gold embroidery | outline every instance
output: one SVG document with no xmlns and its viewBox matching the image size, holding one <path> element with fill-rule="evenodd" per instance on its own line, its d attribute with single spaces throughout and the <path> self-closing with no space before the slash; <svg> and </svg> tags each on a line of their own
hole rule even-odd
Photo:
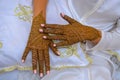
<svg viewBox="0 0 120 80">
<path fill-rule="evenodd" d="M 31 22 L 32 20 L 32 11 L 31 7 L 19 4 L 19 6 L 15 8 L 15 16 L 16 16 L 20 19 L 24 21 L 26 21 Z"/>
<path fill-rule="evenodd" d="M 91 65 L 93 63 L 93 59 L 88 55 L 86 53 L 85 57 L 86 55 L 86 58 L 89 62 Z"/>
<path fill-rule="evenodd" d="M 32 70 L 32 67 L 25 67 L 17 65 L 12 66 L 8 67 L 1 69 L 0 68 L 0 73 L 9 72 L 15 70 L 22 70 L 20 71 L 27 70 Z"/>
<path fill-rule="evenodd" d="M 90 64 L 89 64 L 85 66 L 68 66 L 64 65 L 57 67 L 51 67 L 51 69 L 59 70 L 71 68 L 85 68 L 90 66 Z"/>
<path fill-rule="evenodd" d="M 109 54 L 114 55 L 117 57 L 118 61 L 120 61 L 120 57 L 119 53 L 115 52 L 116 51 L 107 50 Z"/>
<path fill-rule="evenodd" d="M 3 45 L 1 41 L 0 43 L 0 47 L 1 49 Z"/>
<path fill-rule="evenodd" d="M 60 56 L 61 58 L 65 57 L 69 57 L 74 55 L 78 57 L 79 57 L 79 54 L 77 52 L 77 46 L 75 45 L 71 45 L 73 46 L 66 46 L 61 48 L 61 49 L 65 48 L 66 50 L 62 52 L 63 51 L 60 51 L 61 55 Z"/>
<path fill-rule="evenodd" d="M 63 46 L 59 48 L 58 47 L 60 54 L 60 56 L 61 58 L 73 56 L 73 55 L 79 58 L 80 58 L 80 57 L 77 51 L 78 51 L 77 46 L 77 44 L 73 44 L 75 45 L 65 46 Z M 53 40 L 54 43 L 58 43 L 60 41 L 58 40 Z M 54 34 L 48 34 L 52 36 Z"/>
<path fill-rule="evenodd" d="M 86 58 L 89 62 L 91 65 L 93 63 L 93 59 L 87 54 L 85 48 L 85 44 L 81 43 L 80 42 L 80 47 L 81 47 L 84 54 L 85 54 Z"/>
<path fill-rule="evenodd" d="M 23 66 L 16 65 L 8 67 L 1 69 L 0 68 L 0 73 L 11 72 L 9 71 L 20 70 L 21 71 L 32 70 L 32 67 L 30 66 L 25 67 Z M 52 67 L 51 65 L 51 69 L 58 70 L 66 69 L 71 68 L 85 68 L 90 66 L 90 64 L 89 64 L 85 66 L 68 66 L 64 65 L 57 67 Z"/>
<path fill-rule="evenodd" d="M 63 51 L 60 51 L 61 55 L 60 56 L 61 58 L 73 56 L 73 55 L 80 59 L 81 59 L 81 58 L 77 51 L 78 51 L 77 45 L 73 45 L 71 46 L 67 46 L 60 48 L 63 49 L 61 48 L 66 48 L 66 50 L 62 52 Z M 84 44 L 80 43 L 80 47 L 82 48 L 82 52 L 85 54 L 85 58 L 89 61 L 90 65 L 93 61 L 92 58 L 87 54 L 85 48 Z"/>
</svg>

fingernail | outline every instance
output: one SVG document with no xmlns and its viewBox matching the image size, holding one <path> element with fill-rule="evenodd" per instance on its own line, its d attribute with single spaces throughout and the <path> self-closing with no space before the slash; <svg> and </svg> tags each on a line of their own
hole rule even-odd
<svg viewBox="0 0 120 80">
<path fill-rule="evenodd" d="M 43 32 L 43 29 L 39 29 L 40 32 Z"/>
<path fill-rule="evenodd" d="M 22 63 L 24 63 L 24 60 L 22 60 Z"/>
<path fill-rule="evenodd" d="M 50 71 L 47 71 L 47 74 L 50 74 Z"/>
<path fill-rule="evenodd" d="M 36 72 L 38 71 L 34 70 L 34 74 L 38 73 Z"/>
<path fill-rule="evenodd" d="M 64 13 L 61 13 L 62 17 L 64 17 Z"/>
<path fill-rule="evenodd" d="M 45 39 L 48 37 L 44 36 L 42 37 Z"/>
<path fill-rule="evenodd" d="M 41 24 L 42 27 L 46 26 L 44 25 L 46 24 Z"/>
<path fill-rule="evenodd" d="M 57 51 L 57 54 L 60 55 L 60 52 Z"/>
<path fill-rule="evenodd" d="M 56 47 L 56 44 L 53 44 L 54 47 Z"/>
<path fill-rule="evenodd" d="M 43 73 L 40 73 L 40 77 L 43 77 Z"/>
</svg>

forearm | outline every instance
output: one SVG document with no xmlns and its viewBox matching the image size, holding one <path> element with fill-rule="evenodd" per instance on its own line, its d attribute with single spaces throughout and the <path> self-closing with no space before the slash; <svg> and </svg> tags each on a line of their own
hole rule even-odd
<svg viewBox="0 0 120 80">
<path fill-rule="evenodd" d="M 43 16 L 44 17 L 46 18 L 46 8 L 48 0 L 33 0 L 33 17 L 37 16 L 41 11 Z"/>
</svg>

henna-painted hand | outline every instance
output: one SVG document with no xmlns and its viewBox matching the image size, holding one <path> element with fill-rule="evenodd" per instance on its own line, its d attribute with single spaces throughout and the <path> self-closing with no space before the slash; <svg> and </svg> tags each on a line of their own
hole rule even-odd
<svg viewBox="0 0 120 80">
<path fill-rule="evenodd" d="M 45 39 L 56 40 L 61 40 L 61 41 L 53 45 L 56 46 L 64 46 L 71 45 L 78 42 L 82 42 L 86 40 L 91 40 L 89 41 L 95 40 L 99 38 L 101 38 L 101 34 L 100 31 L 92 27 L 83 25 L 75 20 L 66 15 L 61 14 L 61 17 L 67 21 L 68 21 L 69 24 L 67 25 L 49 24 L 47 24 L 44 26 L 42 26 L 46 28 L 44 30 L 43 28 L 43 33 L 51 34 L 55 34 L 53 35 L 44 36 Z"/>
<path fill-rule="evenodd" d="M 49 54 L 49 45 L 50 47 L 57 56 L 58 54 L 58 53 L 57 49 L 52 46 L 52 41 L 50 40 L 45 40 L 43 39 L 43 35 L 46 35 L 47 37 L 47 34 L 43 34 L 39 32 L 40 27 L 41 29 L 43 28 L 39 25 L 45 23 L 45 21 L 43 17 L 42 18 L 42 13 L 41 13 L 33 19 L 32 26 L 30 34 L 27 45 L 25 49 L 24 53 L 22 57 L 22 62 L 24 62 L 30 50 L 32 53 L 32 64 L 34 72 L 35 73 L 37 73 L 37 64 L 38 62 L 40 76 L 42 77 L 44 72 L 44 66 L 46 71 L 45 72 L 49 73 L 50 69 L 50 65 Z"/>
</svg>

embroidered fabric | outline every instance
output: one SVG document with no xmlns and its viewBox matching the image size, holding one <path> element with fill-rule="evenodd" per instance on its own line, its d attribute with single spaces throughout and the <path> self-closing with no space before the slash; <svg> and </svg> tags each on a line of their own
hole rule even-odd
<svg viewBox="0 0 120 80">
<path fill-rule="evenodd" d="M 31 1 L 25 0 L 16 0 L 12 1 L 6 0 L 1 0 L 0 7 L 0 11 L 2 11 L 0 17 L 1 17 L 0 26 L 0 40 L 1 42 L 2 40 L 3 46 L 0 50 L 0 67 L 1 71 L 5 69 L 4 68 L 8 67 L 10 68 L 11 70 L 18 69 L 18 68 L 14 67 L 16 68 L 12 69 L 10 67 L 13 66 L 19 65 L 20 66 L 31 66 L 31 53 L 29 54 L 27 58 L 26 63 L 23 64 L 21 61 L 21 58 L 22 54 L 24 51 L 27 41 L 30 31 L 31 27 L 32 11 L 32 0 Z M 61 56 L 59 57 L 54 56 L 53 52 L 50 50 L 51 63 L 51 67 L 58 68 L 60 68 L 64 66 L 64 65 L 67 66 L 73 67 L 78 66 L 87 66 L 89 63 L 87 59 L 86 58 L 85 53 L 84 55 L 81 48 L 79 43 L 71 46 L 68 46 L 64 48 L 59 48 L 60 53 L 61 51 Z M 60 12 L 57 12 L 57 15 L 56 12 L 58 10 L 54 9 L 56 8 L 54 3 L 55 3 L 55 0 L 50 0 L 48 7 L 52 7 L 47 10 L 47 23 L 51 23 L 50 21 L 52 21 L 52 23 L 58 23 L 65 24 L 67 23 L 58 16 Z M 61 5 L 63 2 L 63 5 L 67 8 L 60 7 L 60 4 L 57 4 L 58 8 L 62 11 L 63 10 L 66 14 L 70 15 L 71 14 L 69 11 L 67 3 L 63 1 L 60 1 Z M 51 9 L 56 13 L 53 15 L 52 16 L 56 15 L 56 17 L 51 19 Z M 7 6 L 4 5 L 5 2 Z M 57 63 L 56 61 L 57 58 Z M 54 5 L 52 5 L 53 3 Z M 53 7 L 55 8 L 52 8 Z M 3 13 L 4 12 L 6 13 Z M 72 58 L 74 59 L 71 59 Z M 65 60 L 67 61 L 64 61 Z M 6 63 L 7 62 L 9 63 Z M 8 70 L 9 72 L 9 69 Z"/>
<path fill-rule="evenodd" d="M 2 43 L 3 47 L 1 48 L 0 49 L 0 72 L 5 72 L 0 74 L 0 80 L 25 80 L 40 80 L 40 78 L 38 75 L 34 75 L 31 70 L 32 62 L 31 56 L 31 52 L 28 56 L 25 64 L 24 65 L 21 61 L 22 52 L 23 53 L 25 48 L 30 31 L 31 27 L 32 17 L 32 0 L 1 0 L 0 3 L 0 19 L 1 17 L 0 24 L 0 40 L 3 44 Z M 97 63 L 90 67 L 88 67 L 90 59 L 88 60 L 85 55 L 86 53 L 81 47 L 80 43 L 78 43 L 71 46 L 67 46 L 63 48 L 59 48 L 61 55 L 60 57 L 55 56 L 51 50 L 50 49 L 51 66 L 51 70 L 52 68 L 50 75 L 45 76 L 42 80 L 63 80 L 67 78 L 70 80 L 79 80 L 81 77 L 81 80 L 92 80 L 92 78 L 95 80 L 111 80 L 111 73 L 109 67 L 108 69 L 109 64 L 105 64 L 108 62 L 105 60 L 101 61 L 101 58 L 99 60 L 97 59 L 93 60 L 95 61 L 99 61 L 101 62 L 95 62 Z M 57 24 L 67 24 L 67 22 L 62 19 L 59 15 L 60 12 L 62 12 L 75 19 L 78 20 L 74 15 L 72 10 L 71 12 L 70 4 L 69 6 L 68 3 L 69 0 L 49 0 L 48 6 L 47 9 L 47 20 L 46 22 L 50 24 L 56 23 Z M 96 74 L 94 73 L 99 72 L 104 74 L 100 75 L 98 73 L 97 77 Z M 107 77 L 104 75 L 108 74 Z M 89 70 L 88 69 L 88 68 L 91 69 L 91 71 Z M 95 79 L 93 78 L 98 77 Z M 102 62 L 106 61 L 105 62 L 105 63 Z M 62 76 L 62 77 L 60 76 L 61 74 Z M 59 12 L 58 10 L 59 8 Z M 76 75 L 77 73 L 77 77 Z"/>
</svg>

